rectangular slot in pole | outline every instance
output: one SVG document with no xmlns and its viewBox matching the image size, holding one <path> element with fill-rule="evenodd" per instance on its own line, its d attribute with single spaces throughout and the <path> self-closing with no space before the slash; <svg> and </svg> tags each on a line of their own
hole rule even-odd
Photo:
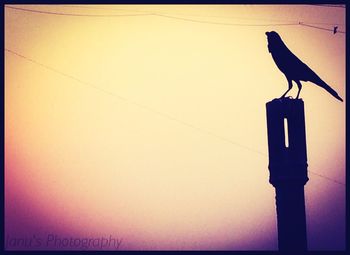
<svg viewBox="0 0 350 255">
<path fill-rule="evenodd" d="M 287 118 L 284 118 L 284 131 L 285 143 L 285 147 L 288 148 L 289 148 L 289 139 L 288 126 L 288 122 Z"/>
</svg>

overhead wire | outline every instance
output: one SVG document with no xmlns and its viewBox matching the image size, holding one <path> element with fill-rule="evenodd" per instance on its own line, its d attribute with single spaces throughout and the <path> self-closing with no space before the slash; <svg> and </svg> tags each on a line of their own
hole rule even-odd
<svg viewBox="0 0 350 255">
<path fill-rule="evenodd" d="M 9 6 L 4 6 L 7 8 L 23 11 L 31 12 L 35 13 L 46 14 L 66 16 L 90 17 L 111 17 L 134 16 L 155 16 L 191 22 L 208 24 L 219 25 L 234 26 L 251 27 L 255 27 L 278 26 L 299 26 L 297 25 L 328 31 L 336 31 L 336 33 L 345 34 L 345 31 L 341 31 L 333 30 L 336 28 L 331 29 L 315 26 L 309 24 L 318 24 L 316 23 L 295 22 L 287 23 L 271 23 L 259 24 L 237 23 L 216 22 L 210 21 L 206 21 L 188 18 L 179 17 L 175 16 L 156 13 L 131 14 L 87 14 L 65 13 L 59 12 L 43 11 L 31 9 L 17 7 Z"/>
<path fill-rule="evenodd" d="M 96 89 L 102 92 L 111 96 L 114 96 L 118 98 L 128 102 L 139 107 L 162 116 L 169 119 L 197 130 L 225 141 L 232 144 L 239 146 L 248 150 L 254 151 L 259 154 L 266 156 L 267 155 L 257 150 L 251 148 L 247 146 L 237 143 L 226 138 L 222 136 L 212 133 L 211 131 L 205 130 L 196 126 L 186 122 L 178 119 L 175 117 L 163 112 L 161 112 L 150 107 L 130 100 L 122 96 L 103 89 L 91 83 L 82 80 L 76 77 L 56 69 L 25 56 L 14 51 L 9 49 L 5 48 L 5 52 L 6 51 L 33 63 L 41 66 L 49 70 L 57 73 L 66 77 L 74 80 L 82 84 L 87 85 L 92 88 Z"/>
<path fill-rule="evenodd" d="M 313 28 L 322 30 L 331 31 L 332 31 L 333 33 L 334 29 L 329 29 L 321 27 L 319 27 L 311 25 L 301 22 L 298 23 L 302 26 L 305 26 Z M 343 31 L 336 31 L 336 33 L 340 33 L 345 34 L 345 32 Z"/>
<path fill-rule="evenodd" d="M 210 15 L 193 14 L 183 13 L 173 13 L 165 12 L 157 10 L 148 10 L 132 9 L 116 8 L 96 7 L 77 5 L 64 5 L 64 7 L 81 8 L 97 10 L 97 9 L 113 11 L 124 11 L 139 12 L 146 13 L 152 15 L 159 16 L 163 16 L 169 18 L 179 19 L 179 17 L 174 17 L 173 15 L 179 16 L 183 16 L 202 17 L 231 19 L 244 20 L 269 21 L 280 22 L 279 25 L 283 22 L 284 23 L 291 23 L 297 25 L 295 21 L 289 20 L 271 19 L 251 18 L 234 16 Z M 343 26 L 343 23 L 315 22 L 309 21 L 311 22 L 299 22 L 300 23 L 309 24 L 330 25 L 335 26 L 335 25 L 339 26 Z M 211 24 L 228 25 L 224 23 L 219 22 L 215 22 Z M 274 24 L 267 24 L 262 26 L 271 25 L 276 25 Z M 194 21 L 193 19 L 186 21 Z M 237 25 L 236 23 L 231 25 Z M 330 29 L 329 31 L 334 31 Z M 198 20 L 195 21 L 198 22 Z M 202 22 L 205 23 L 207 22 Z M 250 24 L 245 24 L 248 25 Z M 317 28 L 319 27 L 314 27 Z M 343 33 L 345 32 L 340 32 Z"/>
<path fill-rule="evenodd" d="M 134 101 L 132 101 L 125 97 L 101 88 L 91 83 L 82 80 L 76 77 L 41 63 L 33 59 L 18 53 L 5 47 L 5 51 L 6 51 L 21 58 L 38 65 L 53 72 L 54 72 L 71 79 L 82 84 L 90 87 L 109 95 L 137 106 L 148 111 L 156 114 L 176 122 L 208 135 L 229 143 L 235 146 L 237 146 L 261 155 L 268 158 L 267 154 L 260 151 L 241 144 L 233 141 L 223 136 L 215 134 L 211 131 L 204 129 L 177 118 L 171 115 L 157 110 L 145 105 L 139 103 Z M 340 185 L 345 186 L 345 183 L 343 183 L 328 177 L 308 170 L 310 173 L 325 179 L 332 182 Z"/>
<path fill-rule="evenodd" d="M 25 8 L 9 6 L 4 6 L 7 8 L 23 11 L 28 12 L 46 14 L 53 15 L 68 16 L 87 17 L 113 17 L 132 16 L 149 16 L 152 14 L 85 14 L 67 13 L 58 12 L 44 11 L 38 10 Z"/>
<path fill-rule="evenodd" d="M 298 23 L 274 24 L 250 24 L 230 23 L 214 22 L 197 20 L 178 17 L 161 14 L 154 13 L 140 14 L 80 14 L 66 13 L 58 12 L 44 11 L 32 9 L 16 7 L 8 6 L 4 6 L 7 8 L 36 13 L 45 14 L 57 15 L 66 16 L 90 17 L 109 17 L 130 16 L 156 16 L 169 18 L 200 23 L 214 24 L 221 25 L 242 26 L 271 26 L 292 25 L 298 25 Z"/>
<path fill-rule="evenodd" d="M 309 5 L 321 7 L 330 7 L 341 8 L 345 8 L 347 7 L 343 5 L 329 4 L 309 4 Z"/>
<path fill-rule="evenodd" d="M 312 173 L 312 174 L 325 179 L 327 180 L 343 186 L 345 186 L 345 183 L 338 181 L 329 177 L 318 173 L 312 172 L 308 170 L 308 172 Z"/>
<path fill-rule="evenodd" d="M 180 20 L 194 22 L 199 23 L 212 24 L 219 25 L 238 26 L 285 26 L 298 25 L 298 23 L 277 23 L 259 24 L 252 24 L 234 23 L 227 23 L 219 22 L 205 21 L 187 18 L 178 17 L 174 16 L 159 14 L 154 14 L 154 15 L 167 18 Z"/>
<path fill-rule="evenodd" d="M 5 48 L 5 52 L 6 51 L 17 56 L 33 63 L 51 71 L 59 74 L 66 77 L 71 79 L 77 82 L 88 86 L 101 91 L 106 94 L 117 97 L 120 99 L 124 100 L 128 100 L 127 99 L 119 95 L 115 94 L 103 89 L 96 86 L 95 85 L 88 82 L 82 80 L 72 75 L 62 72 L 57 69 L 51 67 L 47 65 L 41 63 L 23 55 L 9 49 Z"/>
<path fill-rule="evenodd" d="M 110 7 L 109 8 L 103 7 L 98 6 L 98 7 L 93 6 L 71 5 L 64 5 L 61 7 L 79 8 L 95 10 L 101 10 L 116 11 L 137 12 L 152 14 L 156 15 L 157 14 L 182 16 L 199 17 L 215 18 L 226 19 L 248 20 L 266 21 L 285 22 L 283 23 L 292 22 L 291 20 L 286 20 L 274 19 L 270 18 L 268 19 L 256 18 L 252 18 L 237 16 L 219 15 L 197 14 L 184 13 L 174 12 L 166 12 L 158 10 L 147 10 L 133 9 L 129 9 Z"/>
</svg>

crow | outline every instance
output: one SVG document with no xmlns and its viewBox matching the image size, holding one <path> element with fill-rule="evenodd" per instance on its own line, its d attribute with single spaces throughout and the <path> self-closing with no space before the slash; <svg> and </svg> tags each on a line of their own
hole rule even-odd
<svg viewBox="0 0 350 255">
<path fill-rule="evenodd" d="M 299 88 L 296 99 L 298 99 L 302 86 L 301 81 L 310 81 L 323 88 L 340 101 L 344 101 L 340 96 L 313 71 L 304 63 L 289 50 L 282 40 L 278 33 L 274 31 L 264 33 L 267 35 L 268 49 L 271 54 L 273 59 L 280 71 L 284 73 L 288 82 L 288 90 L 280 98 L 284 98 L 286 94 L 290 91 L 293 85 L 292 82 L 294 80 Z"/>
</svg>

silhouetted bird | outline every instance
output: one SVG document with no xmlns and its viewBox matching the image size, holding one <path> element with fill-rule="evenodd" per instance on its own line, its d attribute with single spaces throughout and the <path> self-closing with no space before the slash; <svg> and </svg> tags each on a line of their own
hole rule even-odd
<svg viewBox="0 0 350 255">
<path fill-rule="evenodd" d="M 336 98 L 341 101 L 343 101 L 341 97 L 328 85 L 313 71 L 304 63 L 293 54 L 286 46 L 277 32 L 273 31 L 269 32 L 266 32 L 268 43 L 268 49 L 271 54 L 274 61 L 279 69 L 283 72 L 287 79 L 289 88 L 280 98 L 284 98 L 286 94 L 290 91 L 293 85 L 292 82 L 294 80 L 299 88 L 298 93 L 296 99 L 298 98 L 302 87 L 301 81 L 308 81 L 312 82 L 326 90 Z"/>
</svg>

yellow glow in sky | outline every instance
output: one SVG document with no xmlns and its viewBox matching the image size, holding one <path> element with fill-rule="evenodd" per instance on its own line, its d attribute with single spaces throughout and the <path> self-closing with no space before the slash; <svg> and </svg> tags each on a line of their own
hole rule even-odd
<svg viewBox="0 0 350 255">
<path fill-rule="evenodd" d="M 86 5 L 82 6 L 32 5 L 6 5 L 5 10 L 5 48 L 11 51 L 5 51 L 5 149 L 6 233 L 15 236 L 55 233 L 83 236 L 113 235 L 123 238 L 122 249 L 214 249 L 252 250 L 277 249 L 277 240 L 274 189 L 268 182 L 267 137 L 265 103 L 282 95 L 287 88 L 287 81 L 275 65 L 267 49 L 266 31 L 277 31 L 290 49 L 328 83 L 345 99 L 345 35 L 298 25 L 279 25 L 299 22 L 337 24 L 340 31 L 345 31 L 345 9 L 300 5 L 296 6 L 284 5 Z M 345 241 L 345 187 L 318 175 L 345 183 L 345 103 L 340 103 L 322 89 L 310 83 L 304 83 L 301 95 L 305 103 L 309 180 L 306 188 L 309 245 L 311 249 L 343 249 Z M 325 244 L 322 238 L 332 240 L 332 236 L 339 240 Z M 25 11 L 9 7 L 32 9 L 42 13 Z M 290 94 L 295 97 L 297 90 L 296 84 Z M 61 13 L 87 16 L 68 16 Z M 317 24 L 329 28 L 333 25 Z M 23 227 L 17 228 L 14 221 Z"/>
</svg>

